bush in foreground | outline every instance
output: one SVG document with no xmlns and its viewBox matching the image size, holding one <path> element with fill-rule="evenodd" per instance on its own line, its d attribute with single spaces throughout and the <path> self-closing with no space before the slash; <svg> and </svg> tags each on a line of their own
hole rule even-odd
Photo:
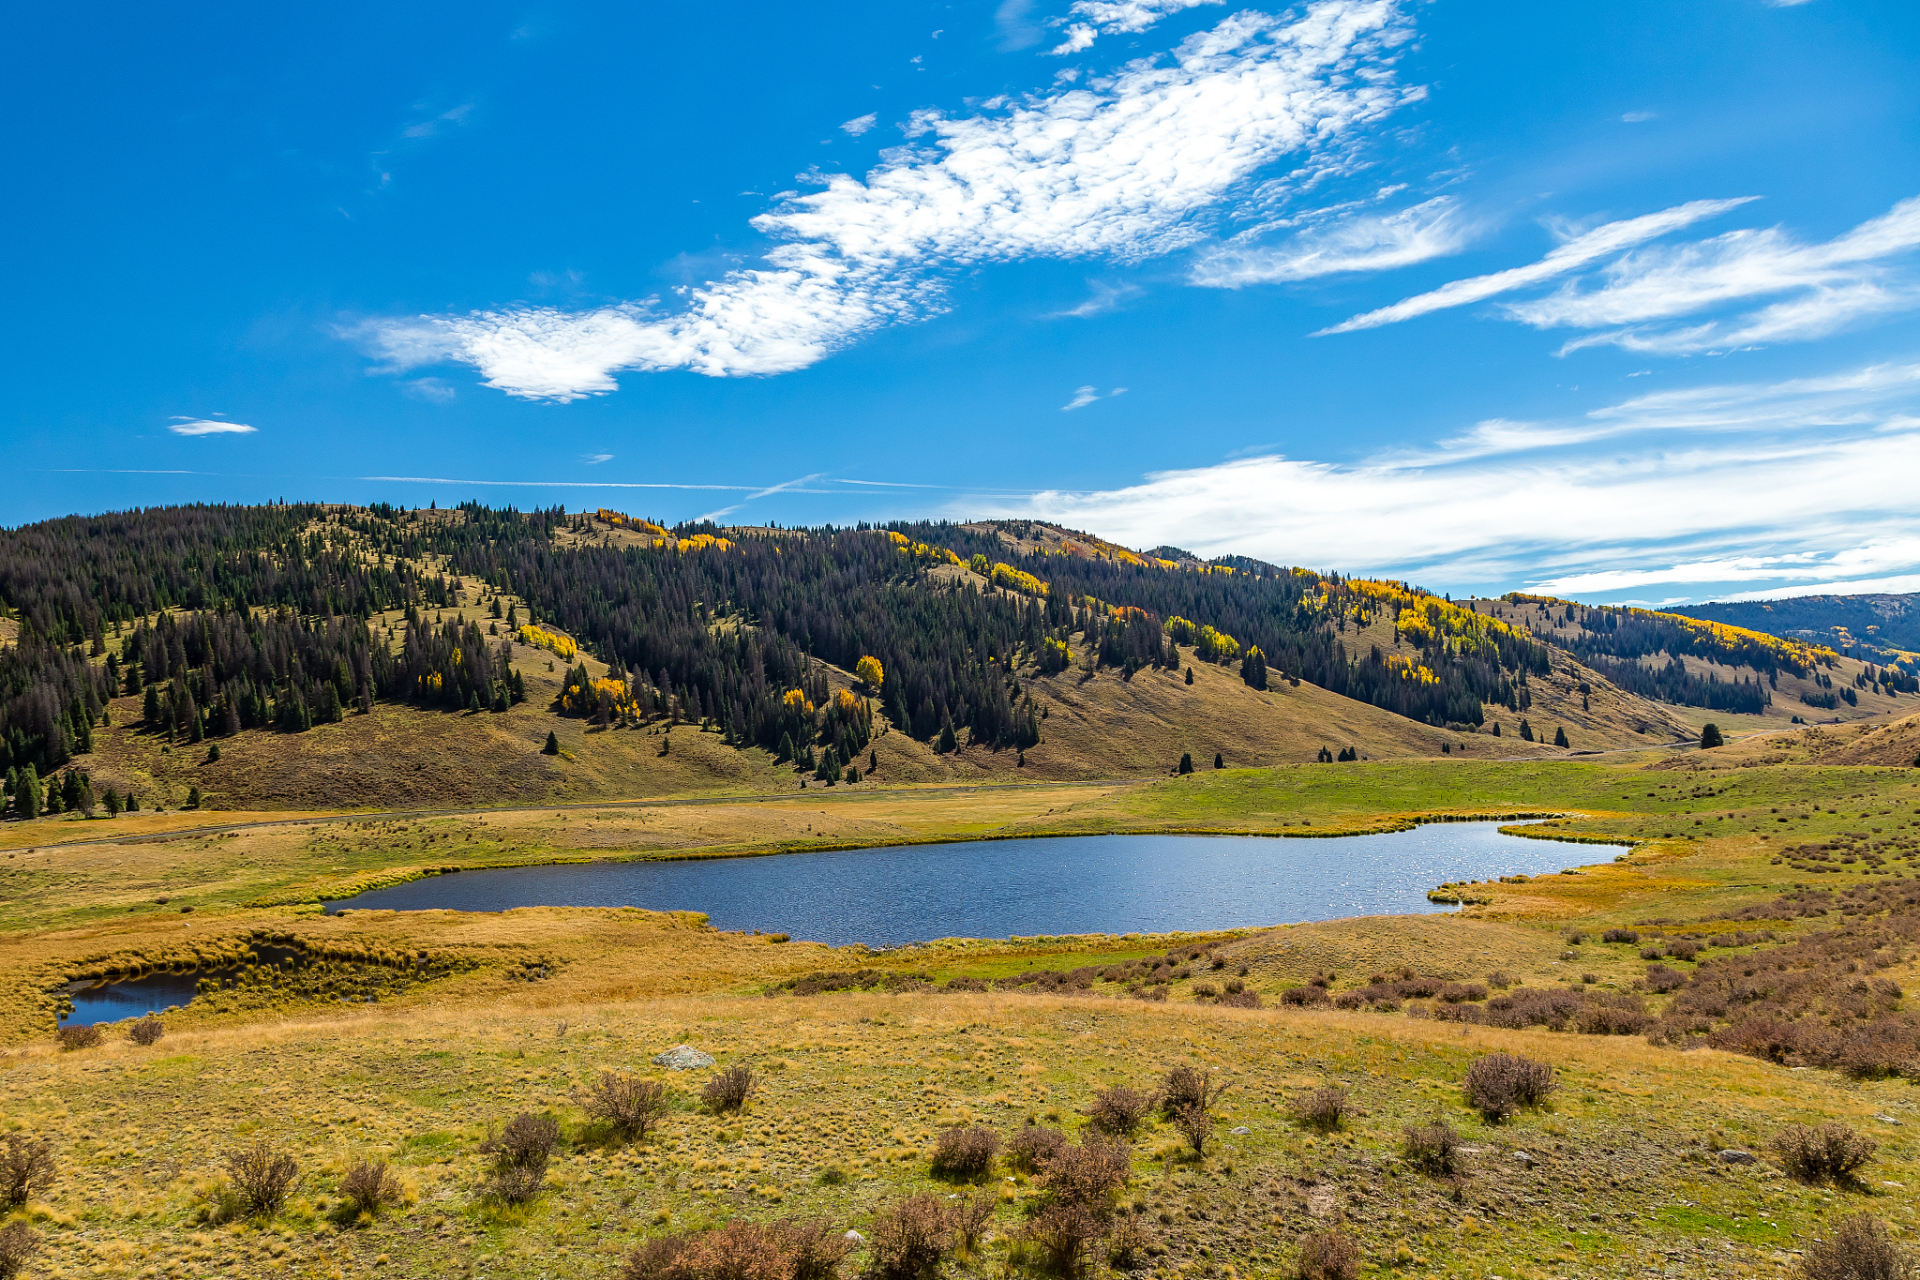
<svg viewBox="0 0 1920 1280">
<path fill-rule="evenodd" d="M 404 1197 L 404 1189 L 398 1178 L 384 1161 L 360 1160 L 353 1164 L 341 1178 L 339 1188 L 340 1196 L 354 1214 L 375 1214 L 381 1209 L 399 1204 Z"/>
<path fill-rule="evenodd" d="M 1113 1086 L 1097 1092 L 1087 1114 L 1096 1128 L 1109 1135 L 1127 1137 L 1132 1136 L 1158 1104 L 1157 1095 L 1125 1086 Z"/>
<path fill-rule="evenodd" d="M 668 1099 L 666 1089 L 660 1082 L 612 1072 L 602 1072 L 595 1084 L 574 1090 L 575 1100 L 591 1119 L 605 1123 L 623 1142 L 644 1139 L 667 1113 Z"/>
<path fill-rule="evenodd" d="M 1866 1213 L 1842 1219 L 1831 1235 L 1811 1243 L 1805 1250 L 1796 1273 L 1805 1280 L 1910 1280 L 1920 1272 L 1912 1257 L 1890 1239 L 1883 1224 Z"/>
<path fill-rule="evenodd" d="M 752 1069 L 742 1063 L 728 1067 L 709 1080 L 702 1090 L 702 1097 L 707 1106 L 717 1114 L 741 1111 L 757 1086 Z"/>
<path fill-rule="evenodd" d="M 0 1229 L 0 1280 L 11 1280 L 21 1274 L 22 1270 L 40 1246 L 40 1237 L 23 1222 L 16 1221 Z"/>
<path fill-rule="evenodd" d="M 143 1046 L 150 1046 L 158 1042 L 164 1035 L 164 1025 L 159 1019 L 149 1016 L 132 1023 L 127 1035 L 133 1043 Z"/>
<path fill-rule="evenodd" d="M 1290 1109 L 1296 1121 L 1304 1126 L 1324 1132 L 1331 1132 L 1338 1129 L 1355 1110 L 1346 1089 L 1335 1086 L 1325 1086 L 1293 1100 Z"/>
<path fill-rule="evenodd" d="M 922 1280 L 935 1274 L 950 1249 L 954 1220 L 942 1201 L 934 1195 L 922 1194 L 900 1199 L 876 1213 L 868 1228 L 868 1259 L 866 1274 L 874 1280 Z"/>
<path fill-rule="evenodd" d="M 1517 1055 L 1494 1053 L 1476 1060 L 1469 1069 L 1464 1082 L 1464 1088 L 1468 1102 L 1490 1123 L 1495 1123 L 1522 1107 L 1539 1105 L 1557 1088 L 1551 1066 Z"/>
<path fill-rule="evenodd" d="M 1410 1127 L 1405 1131 L 1403 1153 L 1408 1162 L 1426 1173 L 1437 1176 L 1453 1175 L 1459 1172 L 1461 1143 L 1456 1132 L 1443 1121 L 1430 1124 Z"/>
<path fill-rule="evenodd" d="M 825 1221 L 792 1220 L 762 1224 L 737 1220 L 715 1230 L 656 1238 L 631 1251 L 617 1274 L 619 1280 L 833 1280 L 854 1243 Z"/>
<path fill-rule="evenodd" d="M 280 1211 L 298 1182 L 298 1165 L 291 1155 L 276 1148 L 265 1139 L 260 1139 L 247 1146 L 229 1150 L 223 1160 L 237 1208 L 246 1216 L 256 1218 L 270 1217 Z"/>
<path fill-rule="evenodd" d="M 991 1169 L 1000 1148 L 1000 1139 L 993 1131 L 981 1126 L 948 1128 L 939 1135 L 931 1165 L 932 1172 L 937 1176 L 969 1181 L 984 1177 Z"/>
<path fill-rule="evenodd" d="M 1018 1171 L 1029 1174 L 1035 1174 L 1067 1145 L 1067 1136 L 1059 1129 L 1029 1124 L 1018 1131 L 1008 1145 L 1008 1161 Z"/>
<path fill-rule="evenodd" d="M 1359 1272 L 1360 1262 L 1359 1250 L 1350 1238 L 1336 1230 L 1310 1233 L 1301 1240 L 1298 1269 L 1301 1280 L 1355 1280 Z"/>
<path fill-rule="evenodd" d="M 56 1040 L 61 1051 L 72 1051 L 95 1047 L 101 1044 L 103 1039 L 99 1026 L 90 1024 L 61 1027 L 56 1031 Z"/>
<path fill-rule="evenodd" d="M 514 1118 L 499 1132 L 482 1143 L 481 1150 L 494 1156 L 494 1169 L 483 1186 L 484 1193 L 507 1204 L 523 1204 L 536 1198 L 544 1184 L 544 1175 L 559 1136 L 559 1124 L 552 1116 L 523 1113 Z"/>
<path fill-rule="evenodd" d="M 1229 1086 L 1226 1082 L 1216 1082 L 1211 1071 L 1182 1065 L 1174 1068 L 1166 1076 L 1161 1092 L 1160 1104 L 1164 1115 L 1170 1119 L 1176 1118 L 1180 1112 L 1194 1107 L 1209 1113 Z"/>
<path fill-rule="evenodd" d="M 51 1187 L 58 1172 L 50 1138 L 34 1139 L 18 1133 L 7 1135 L 0 1143 L 0 1199 L 9 1207 L 21 1207 L 33 1199 L 44 1195 Z"/>
<path fill-rule="evenodd" d="M 1815 1127 L 1791 1124 L 1773 1139 L 1772 1145 L 1789 1174 L 1806 1182 L 1851 1181 L 1872 1158 L 1877 1146 L 1873 1141 L 1834 1121 Z"/>
</svg>

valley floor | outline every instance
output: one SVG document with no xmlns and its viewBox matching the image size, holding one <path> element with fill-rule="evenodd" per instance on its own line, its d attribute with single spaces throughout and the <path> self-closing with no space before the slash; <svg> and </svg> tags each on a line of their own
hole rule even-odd
<svg viewBox="0 0 1920 1280">
<path fill-rule="evenodd" d="M 1301 1238 L 1333 1229 L 1355 1241 L 1367 1275 L 1735 1277 L 1786 1273 L 1799 1249 L 1861 1211 L 1912 1238 L 1920 1115 L 1909 1079 L 1714 1049 L 1647 982 L 1652 969 L 1693 974 L 1886 923 L 1870 976 L 1906 988 L 1919 977 L 1903 911 L 1920 862 L 1920 770 L 1778 761 L 1756 745 L 1716 752 L 1508 762 L 1437 759 L 1235 770 L 1094 785 L 810 791 L 776 798 L 401 817 L 318 813 L 206 817 L 178 814 L 0 825 L 0 1092 L 15 1135 L 51 1139 L 61 1177 L 20 1212 L 43 1242 L 35 1274 L 75 1276 L 609 1276 L 642 1240 L 743 1218 L 817 1217 L 860 1230 L 902 1194 L 972 1195 L 929 1171 L 937 1135 L 954 1125 L 1080 1129 L 1097 1088 L 1155 1085 L 1178 1064 L 1211 1070 L 1228 1083 L 1202 1156 L 1163 1118 L 1136 1135 L 1116 1213 L 1144 1231 L 1138 1272 L 1159 1277 L 1294 1276 Z M 1448 888 L 1469 904 L 1458 915 L 1372 918 L 1211 935 L 955 940 L 883 953 L 713 930 L 699 917 L 616 910 L 322 914 L 322 900 L 446 868 L 623 856 L 695 856 L 1021 834 L 1209 830 L 1292 836 L 1396 829 L 1423 818 L 1555 814 L 1532 834 L 1566 841 L 1570 874 Z M 144 1048 L 109 1026 L 103 1045 L 61 1051 L 50 1034 L 64 981 L 234 960 L 257 941 L 302 947 L 317 962 L 299 975 L 263 969 L 166 1017 L 164 1038 Z M 1679 1041 L 1472 1022 L 1504 992 L 1640 1000 Z M 1000 1277 L 1037 1271 L 1027 1227 L 1046 1182 L 1002 1163 L 985 1183 L 997 1205 L 983 1241 L 949 1273 Z M 516 1207 L 485 1195 L 488 1133 L 521 1112 L 554 1114 L 562 1136 L 539 1197 Z M 1551 1063 L 1559 1086 L 1544 1105 L 1489 1124 L 1466 1104 L 1460 1082 L 1474 1059 L 1497 1050 Z M 1788 1124 L 1842 1123 L 1878 1145 L 1856 1182 L 1818 1185 L 1789 1178 L 1769 1145 Z M 257 1140 L 293 1156 L 302 1178 L 279 1214 L 222 1222 L 224 1154 Z M 588 1121 L 575 1093 L 609 1070 L 663 1080 L 673 1105 L 653 1136 L 626 1144 Z M 650 1060 L 680 1042 L 755 1071 L 759 1086 L 743 1115 L 714 1114 L 698 1104 L 710 1071 L 666 1072 Z M 358 1159 L 390 1161 L 406 1188 L 404 1202 L 362 1219 L 341 1210 L 341 1176 Z M 1447 1122 L 1465 1145 L 1458 1173 L 1432 1177 L 1405 1158 L 1407 1127 Z M 1358 1113 L 1331 1133 L 1302 1126 L 1289 1107 L 1320 1086 L 1346 1087 Z M 1408 974 L 1461 987 L 1456 997 L 1377 995 Z M 1587 865 L 1580 840 L 1629 841 L 1632 854 Z M 1226 983 L 1254 992 L 1261 1007 L 1228 1007 Z"/>
</svg>

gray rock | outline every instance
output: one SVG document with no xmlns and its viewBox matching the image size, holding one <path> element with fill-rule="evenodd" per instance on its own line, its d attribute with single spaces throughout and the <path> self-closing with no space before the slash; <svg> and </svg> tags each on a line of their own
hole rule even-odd
<svg viewBox="0 0 1920 1280">
<path fill-rule="evenodd" d="M 715 1059 L 710 1055 L 695 1049 L 689 1045 L 683 1044 L 669 1049 L 653 1058 L 653 1063 L 674 1070 L 704 1068 L 714 1065 Z"/>
<path fill-rule="evenodd" d="M 1519 1164 L 1530 1167 L 1539 1163 L 1538 1159 L 1527 1152 L 1523 1151 L 1518 1151 L 1514 1153 L 1513 1158 Z"/>
<path fill-rule="evenodd" d="M 856 1245 L 861 1245 L 865 1243 L 865 1237 L 856 1230 L 850 1230 L 844 1233 L 844 1238 Z"/>
<path fill-rule="evenodd" d="M 1900 1120 L 1894 1117 L 1887 1115 L 1881 1114 L 1875 1116 L 1875 1119 L 1884 1123 L 1897 1126 L 1901 1124 Z"/>
<path fill-rule="evenodd" d="M 1239 1126 L 1229 1130 L 1232 1135 L 1249 1135 L 1251 1131 L 1247 1126 Z"/>
<path fill-rule="evenodd" d="M 1734 1149 L 1726 1149 L 1718 1152 L 1717 1157 L 1722 1163 L 1741 1165 L 1752 1165 L 1757 1163 L 1757 1157 L 1746 1151 Z"/>
</svg>

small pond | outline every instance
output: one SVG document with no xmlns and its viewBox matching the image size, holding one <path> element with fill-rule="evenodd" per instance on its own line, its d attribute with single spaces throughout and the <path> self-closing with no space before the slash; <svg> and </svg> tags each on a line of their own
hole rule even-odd
<svg viewBox="0 0 1920 1280">
<path fill-rule="evenodd" d="M 615 907 L 703 911 L 717 929 L 785 933 L 799 939 L 880 947 L 944 937 L 1000 938 L 1018 935 L 1203 931 L 1365 915 L 1443 911 L 1424 896 L 1432 885 L 1511 874 L 1536 874 L 1612 856 L 1614 846 L 1591 847 L 1500 835 L 1497 822 L 1428 824 L 1389 835 L 1312 838 L 1233 836 L 1117 835 L 1005 840 L 689 861 L 630 861 L 492 869 L 429 877 L 333 904 L 329 909 L 448 909 L 489 912 L 528 906 Z"/>
<path fill-rule="evenodd" d="M 62 1025 L 86 1025 L 116 1021 L 161 1012 L 171 1007 L 186 1005 L 198 992 L 198 984 L 204 979 L 224 979 L 240 973 L 240 967 L 182 971 L 157 971 L 134 978 L 89 983 L 76 981 L 65 990 L 74 1008 L 60 1019 Z M 300 963 L 300 952 L 291 948 L 263 945 L 253 947 L 253 964 L 292 966 Z"/>
</svg>

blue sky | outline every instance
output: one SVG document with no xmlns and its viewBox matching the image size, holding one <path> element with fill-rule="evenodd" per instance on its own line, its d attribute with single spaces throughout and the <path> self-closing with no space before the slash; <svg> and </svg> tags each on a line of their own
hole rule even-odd
<svg viewBox="0 0 1920 1280">
<path fill-rule="evenodd" d="M 19 17 L 3 56 L 9 180 L 3 521 L 201 498 L 606 505 L 671 519 L 804 523 L 934 515 L 1038 515 L 1123 541 L 1412 578 L 1437 590 L 1545 589 L 1591 601 L 1667 602 L 1830 587 L 1920 589 L 1920 21 L 1911 2 L 1704 0 L 1566 5 L 1330 0 L 1289 9 L 1180 0 L 989 0 L 974 4 L 390 5 L 43 8 Z"/>
</svg>

